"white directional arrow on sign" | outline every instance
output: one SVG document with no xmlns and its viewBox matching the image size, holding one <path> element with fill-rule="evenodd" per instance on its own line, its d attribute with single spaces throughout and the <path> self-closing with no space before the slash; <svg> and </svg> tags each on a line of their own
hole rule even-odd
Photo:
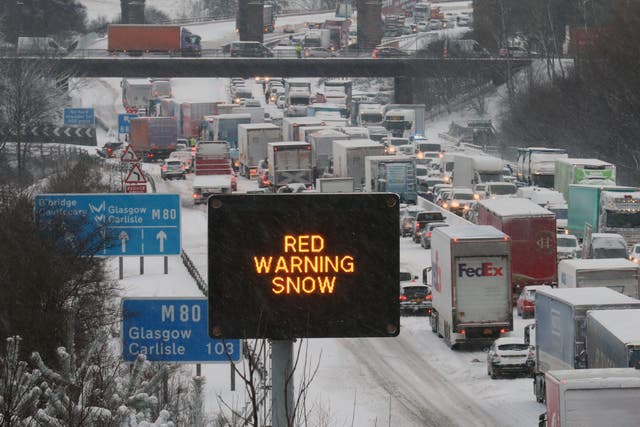
<svg viewBox="0 0 640 427">
<path fill-rule="evenodd" d="M 164 243 L 167 238 L 167 234 L 162 230 L 161 230 L 157 233 L 156 237 L 159 241 L 159 252 L 163 253 L 164 251 Z"/>
<path fill-rule="evenodd" d="M 121 241 L 121 251 L 122 253 L 126 253 L 126 242 L 129 238 L 128 234 L 124 231 L 123 231 L 119 234 L 119 238 Z"/>
</svg>

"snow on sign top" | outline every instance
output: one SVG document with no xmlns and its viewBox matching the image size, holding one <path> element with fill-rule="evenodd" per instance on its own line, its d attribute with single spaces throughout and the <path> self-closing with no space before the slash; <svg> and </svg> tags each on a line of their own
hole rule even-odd
<svg viewBox="0 0 640 427">
<path fill-rule="evenodd" d="M 590 311 L 588 315 L 610 331 L 626 344 L 631 343 L 640 344 L 640 328 L 637 327 L 640 325 L 640 309 L 630 309 L 626 310 L 596 310 Z"/>
<path fill-rule="evenodd" d="M 617 269 L 640 270 L 640 266 L 624 258 L 611 258 L 607 259 L 580 259 L 562 260 L 561 263 L 576 270 L 608 270 Z"/>
<path fill-rule="evenodd" d="M 483 206 L 489 211 L 494 213 L 502 217 L 535 216 L 553 216 L 554 213 L 542 207 L 528 199 L 522 198 L 504 198 L 500 199 L 492 199 L 480 200 L 478 203 Z"/>
<path fill-rule="evenodd" d="M 576 306 L 631 304 L 640 308 L 640 301 L 634 298 L 629 297 L 611 289 L 603 287 L 594 287 L 592 288 L 570 288 L 544 289 L 536 291 L 536 295 L 543 295 L 556 300 L 564 302 L 566 304 Z"/>
</svg>

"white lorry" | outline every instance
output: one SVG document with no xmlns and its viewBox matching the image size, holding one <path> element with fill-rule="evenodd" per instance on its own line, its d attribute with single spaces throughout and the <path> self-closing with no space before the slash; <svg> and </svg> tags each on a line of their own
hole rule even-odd
<svg viewBox="0 0 640 427">
<path fill-rule="evenodd" d="M 273 142 L 268 144 L 268 165 L 270 182 L 274 191 L 283 186 L 294 183 L 299 183 L 310 187 L 313 183 L 313 176 L 311 156 L 311 145 L 305 142 L 293 141 L 287 141 L 283 142 Z"/>
<path fill-rule="evenodd" d="M 308 135 L 308 141 L 312 146 L 312 150 L 313 166 L 316 172 L 319 176 L 330 171 L 333 157 L 333 145 L 334 141 L 350 139 L 346 134 L 330 128 L 329 129 L 313 132 Z"/>
<path fill-rule="evenodd" d="M 384 146 L 374 141 L 367 139 L 355 139 L 351 140 L 338 140 L 333 142 L 333 174 L 337 177 L 352 177 L 354 180 L 354 187 L 358 192 L 363 190 L 365 179 L 365 158 L 368 156 L 379 156 L 384 155 Z"/>
<path fill-rule="evenodd" d="M 323 120 L 315 117 L 308 117 L 284 117 L 282 121 L 282 134 L 283 140 L 290 141 L 300 141 L 300 131 L 303 127 L 310 126 L 325 126 L 326 124 Z"/>
<path fill-rule="evenodd" d="M 480 155 L 461 155 L 456 154 L 454 160 L 453 181 L 453 185 L 457 187 L 465 187 L 473 189 L 475 184 L 490 182 L 498 182 L 503 181 L 502 174 L 504 166 L 502 160 L 496 157 Z"/>
<path fill-rule="evenodd" d="M 316 184 L 315 189 L 320 192 L 325 193 L 350 193 L 354 192 L 354 185 L 353 178 L 316 178 Z"/>
<path fill-rule="evenodd" d="M 267 123 L 258 123 L 256 124 L 242 124 L 238 125 L 238 136 L 239 158 L 240 165 L 239 170 L 241 174 L 248 178 L 256 176 L 258 167 L 261 161 L 267 158 L 267 143 L 281 141 L 282 137 L 280 128 L 275 125 Z"/>
<path fill-rule="evenodd" d="M 640 266 L 626 259 L 620 258 L 609 258 L 605 259 L 573 259 L 560 261 L 558 265 L 558 288 L 607 287 L 633 298 L 639 298 L 640 294 Z"/>
<path fill-rule="evenodd" d="M 564 233 L 567 228 L 568 222 L 568 206 L 562 194 L 561 193 L 550 188 L 532 186 L 530 187 L 519 187 L 516 193 L 516 197 L 526 198 L 543 207 L 553 212 L 556 216 L 556 226 L 558 233 Z"/>
<path fill-rule="evenodd" d="M 383 107 L 383 126 L 395 137 L 404 137 L 408 138 L 414 135 L 425 135 L 425 104 L 388 104 Z"/>
<path fill-rule="evenodd" d="M 431 251 L 432 273 L 432 301 L 433 309 L 430 320 L 432 331 L 443 337 L 446 343 L 453 349 L 460 344 L 489 344 L 497 338 L 513 329 L 513 320 L 511 288 L 511 255 L 510 240 L 507 235 L 490 226 L 470 226 L 438 227 L 432 233 Z"/>
<path fill-rule="evenodd" d="M 567 150 L 562 149 L 535 147 L 518 148 L 517 169 L 517 179 L 530 185 L 534 185 L 549 188 L 553 188 L 554 184 L 555 170 L 555 160 L 563 158 L 568 158 Z"/>
<path fill-rule="evenodd" d="M 311 102 L 311 83 L 303 80 L 287 80 L 285 83 L 285 116 L 292 117 L 303 117 L 307 116 L 307 109 Z"/>
<path fill-rule="evenodd" d="M 547 386 L 546 395 L 546 412 L 539 417 L 539 427 L 604 426 L 610 425 L 631 427 L 637 426 L 640 418 L 640 370 L 629 368 L 613 368 L 609 369 L 560 370 L 547 372 L 546 377 Z"/>
<path fill-rule="evenodd" d="M 328 49 L 330 46 L 330 30 L 326 29 L 308 29 L 305 33 L 303 39 L 303 47 L 318 47 Z"/>
<path fill-rule="evenodd" d="M 358 105 L 358 111 L 356 123 L 359 126 L 370 126 L 381 125 L 383 122 L 383 106 L 380 104 L 376 104 L 362 103 Z"/>
</svg>

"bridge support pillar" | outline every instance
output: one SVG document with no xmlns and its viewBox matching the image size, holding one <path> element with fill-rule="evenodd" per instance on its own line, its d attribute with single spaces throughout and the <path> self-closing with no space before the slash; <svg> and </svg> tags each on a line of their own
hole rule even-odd
<svg viewBox="0 0 640 427">
<path fill-rule="evenodd" d="M 414 104 L 413 89 L 413 79 L 409 77 L 394 77 L 394 102 L 398 104 Z"/>
<path fill-rule="evenodd" d="M 381 12 L 383 3 L 379 0 L 356 0 L 356 6 L 358 14 L 357 27 L 357 31 L 358 49 L 372 50 L 381 42 L 383 33 Z"/>
<path fill-rule="evenodd" d="M 120 0 L 121 8 L 121 22 L 124 24 L 144 24 L 145 22 L 144 12 L 145 12 L 145 0 Z"/>
<path fill-rule="evenodd" d="M 264 39 L 263 9 L 264 5 L 263 0 L 239 0 L 238 5 L 238 10 L 236 22 L 236 27 L 238 31 L 240 41 L 257 41 L 262 43 Z"/>
</svg>

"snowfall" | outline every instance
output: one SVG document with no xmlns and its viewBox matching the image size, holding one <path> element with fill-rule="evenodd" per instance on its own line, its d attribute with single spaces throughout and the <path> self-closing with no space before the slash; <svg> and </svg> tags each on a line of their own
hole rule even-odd
<svg viewBox="0 0 640 427">
<path fill-rule="evenodd" d="M 397 338 L 361 339 L 320 339 L 298 340 L 294 346 L 301 346 L 310 366 L 318 365 L 318 370 L 308 389 L 307 406 L 310 410 L 308 425 L 336 426 L 535 426 L 545 407 L 535 401 L 531 378 L 493 380 L 487 375 L 486 355 L 482 350 L 451 351 L 439 337 L 431 331 L 427 317 L 402 317 L 400 334 Z M 203 298 L 179 256 L 169 257 L 168 274 L 163 274 L 163 257 L 145 257 L 145 275 L 139 275 L 138 257 L 124 258 L 124 279 L 120 281 L 124 297 L 188 297 Z M 194 206 L 191 197 L 192 175 L 184 181 L 162 181 L 158 164 L 143 164 L 144 168 L 154 179 L 158 193 L 179 194 L 181 199 L 182 247 L 191 258 L 202 276 L 207 277 L 207 212 L 204 206 Z M 71 96 L 75 107 L 95 107 L 97 116 L 115 129 L 118 114 L 124 113 L 120 97 L 119 79 L 77 80 Z M 206 413 L 211 418 L 228 406 L 239 409 L 247 405 L 246 395 L 240 379 L 236 376 L 236 391 L 231 390 L 229 363 L 202 365 L 202 374 L 206 379 Z M 228 100 L 229 79 L 172 79 L 174 97 L 179 101 L 209 101 Z M 430 252 L 413 243 L 410 238 L 402 238 L 399 243 L 401 254 L 401 271 L 409 271 L 420 278 L 423 267 L 430 266 Z M 427 124 L 427 137 L 437 141 L 438 133 L 446 131 L 450 121 L 477 118 L 477 114 L 463 108 L 452 114 L 431 117 Z M 222 22 L 200 25 L 195 31 L 204 36 L 204 41 L 214 42 L 233 37 L 231 25 Z M 107 14 L 119 8 L 119 0 L 99 1 L 85 1 L 91 15 Z M 499 88 L 488 100 L 487 118 L 498 119 L 502 92 Z M 147 4 L 174 11 L 177 1 L 148 0 Z M 514 314 L 514 335 L 522 337 L 524 326 L 532 321 L 524 321 Z M 301 23 L 307 20 L 324 19 L 322 14 L 287 18 L 289 23 Z M 257 188 L 257 182 L 239 178 L 239 192 Z M 98 146 L 118 136 L 111 131 L 100 131 Z M 114 258 L 109 263 L 113 278 L 118 280 L 118 260 Z M 250 81 L 256 99 L 263 99 L 260 86 Z M 185 369 L 196 375 L 196 365 L 184 365 Z M 295 377 L 299 384 L 305 372 L 298 370 Z M 265 108 L 275 116 L 279 113 L 272 105 Z"/>
</svg>

